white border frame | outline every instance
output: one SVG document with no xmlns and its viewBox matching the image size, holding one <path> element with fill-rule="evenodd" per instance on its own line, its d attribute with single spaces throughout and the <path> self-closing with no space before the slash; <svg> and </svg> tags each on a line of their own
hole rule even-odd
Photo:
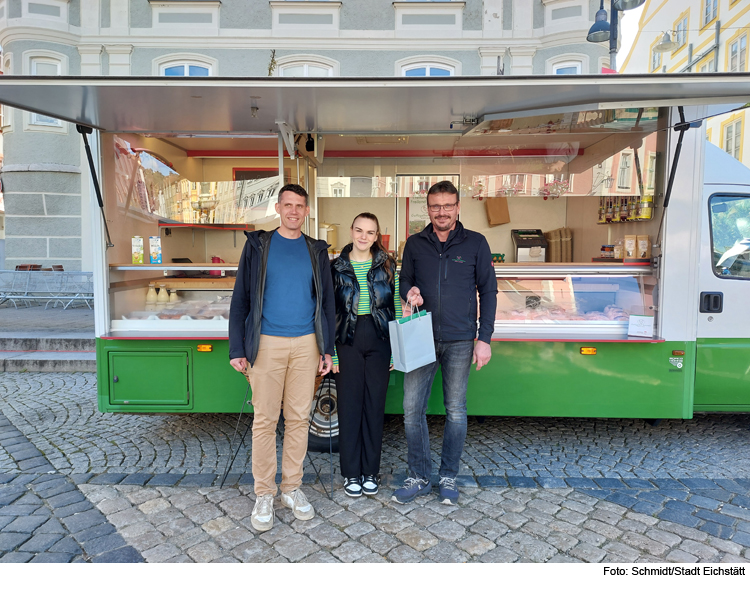
<svg viewBox="0 0 750 591">
<path fill-rule="evenodd" d="M 545 63 L 545 75 L 554 75 L 555 68 L 562 66 L 568 67 L 575 64 L 580 66 L 580 70 L 579 74 L 590 74 L 590 59 L 588 55 L 579 53 L 567 53 L 565 54 L 560 54 L 546 60 Z"/>
<path fill-rule="evenodd" d="M 22 18 L 27 19 L 37 19 L 45 21 L 49 21 L 63 24 L 67 26 L 69 22 L 68 5 L 70 0 L 22 0 Z M 29 4 L 41 4 L 56 7 L 60 9 L 60 16 L 53 16 L 29 12 Z M 6 4 L 6 12 L 8 8 Z"/>
</svg>

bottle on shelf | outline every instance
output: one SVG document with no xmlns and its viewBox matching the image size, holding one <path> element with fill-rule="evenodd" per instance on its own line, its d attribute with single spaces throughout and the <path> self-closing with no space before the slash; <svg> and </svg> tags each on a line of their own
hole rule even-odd
<svg viewBox="0 0 750 591">
<path fill-rule="evenodd" d="M 180 299 L 177 294 L 177 291 L 173 289 L 173 290 L 170 291 L 169 296 L 169 302 L 172 303 L 176 303 L 180 301 Z"/>
<path fill-rule="evenodd" d="M 620 220 L 620 197 L 616 196 L 614 201 L 612 217 L 612 222 L 617 224 Z"/>
<path fill-rule="evenodd" d="M 605 224 L 606 222 L 605 212 L 604 197 L 600 197 L 598 215 L 598 224 Z"/>
<path fill-rule="evenodd" d="M 620 222 L 627 222 L 629 218 L 629 197 L 623 195 L 620 210 Z"/>
<path fill-rule="evenodd" d="M 153 282 L 149 284 L 148 290 L 146 296 L 146 304 L 155 304 L 157 301 L 157 294 L 155 288 L 155 284 Z"/>
<path fill-rule="evenodd" d="M 611 223 L 612 221 L 613 213 L 612 200 L 608 198 L 607 203 L 606 213 L 605 220 L 606 218 L 606 223 Z"/>
<path fill-rule="evenodd" d="M 157 298 L 157 304 L 165 304 L 169 302 L 169 296 L 165 284 L 159 284 L 159 292 Z"/>
<path fill-rule="evenodd" d="M 644 220 L 648 220 L 652 219 L 653 215 L 653 195 L 644 195 L 641 204 L 641 208 L 640 219 Z"/>
<path fill-rule="evenodd" d="M 630 200 L 629 206 L 628 221 L 636 221 L 636 209 L 637 205 L 635 196 L 629 196 L 629 202 Z"/>
</svg>

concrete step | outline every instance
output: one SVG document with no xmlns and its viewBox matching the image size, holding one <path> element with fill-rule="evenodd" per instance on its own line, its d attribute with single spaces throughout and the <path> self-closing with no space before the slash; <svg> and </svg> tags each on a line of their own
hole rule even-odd
<svg viewBox="0 0 750 591">
<path fill-rule="evenodd" d="M 65 352 L 44 351 L 0 351 L 0 372 L 17 372 L 21 371 L 40 372 L 96 372 L 96 352 L 64 351 Z"/>
<path fill-rule="evenodd" d="M 95 351 L 95 339 L 87 334 L 55 335 L 4 334 L 0 333 L 0 351 L 29 351 L 84 352 L 90 352 Z"/>
</svg>

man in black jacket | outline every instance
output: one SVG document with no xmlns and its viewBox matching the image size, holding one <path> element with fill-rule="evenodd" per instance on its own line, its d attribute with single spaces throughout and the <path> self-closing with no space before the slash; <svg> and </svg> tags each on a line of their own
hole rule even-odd
<svg viewBox="0 0 750 591">
<path fill-rule="evenodd" d="M 271 530 L 274 520 L 273 500 L 276 494 L 276 427 L 283 401 L 285 424 L 282 462 L 281 503 L 292 509 L 295 518 L 306 520 L 314 518 L 314 511 L 301 489 L 303 461 L 307 450 L 309 416 L 313 398 L 316 371 L 324 375 L 331 370 L 335 327 L 335 306 L 326 241 L 312 239 L 301 232 L 301 227 L 310 211 L 307 192 L 301 186 L 290 184 L 280 190 L 276 211 L 280 216 L 281 226 L 272 232 L 249 232 L 240 260 L 230 310 L 229 331 L 230 363 L 235 370 L 244 372 L 251 386 L 254 415 L 252 433 L 252 468 L 256 501 L 251 517 L 252 526 L 259 531 Z"/>
<path fill-rule="evenodd" d="M 400 293 L 408 304 L 423 307 L 432 314 L 436 356 L 436 362 L 405 374 L 404 382 L 404 418 L 408 452 L 409 475 L 403 487 L 394 492 L 393 500 L 404 504 L 431 492 L 431 460 L 426 411 L 436 370 L 441 367 L 446 418 L 439 476 L 439 492 L 442 503 L 454 505 L 458 502 L 459 493 L 456 482 L 467 429 L 466 394 L 470 367 L 473 362 L 478 370 L 489 362 L 491 355 L 490 343 L 494 325 L 496 307 L 497 285 L 488 242 L 481 234 L 465 229 L 457 219 L 460 212 L 460 206 L 457 189 L 450 181 L 442 181 L 430 187 L 427 197 L 428 211 L 431 222 L 423 231 L 409 238 L 406 243 L 400 276 Z M 479 295 L 479 327 L 477 339 L 477 291 Z"/>
</svg>

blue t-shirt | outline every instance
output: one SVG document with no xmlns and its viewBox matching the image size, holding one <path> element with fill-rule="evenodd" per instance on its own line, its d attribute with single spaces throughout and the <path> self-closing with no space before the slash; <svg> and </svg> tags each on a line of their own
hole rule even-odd
<svg viewBox="0 0 750 591">
<path fill-rule="evenodd" d="M 297 337 L 314 333 L 315 299 L 313 289 L 313 271 L 309 252 L 304 236 L 294 239 L 286 239 L 277 232 L 273 232 L 268 255 L 261 325 L 261 334 L 270 336 Z"/>
</svg>

